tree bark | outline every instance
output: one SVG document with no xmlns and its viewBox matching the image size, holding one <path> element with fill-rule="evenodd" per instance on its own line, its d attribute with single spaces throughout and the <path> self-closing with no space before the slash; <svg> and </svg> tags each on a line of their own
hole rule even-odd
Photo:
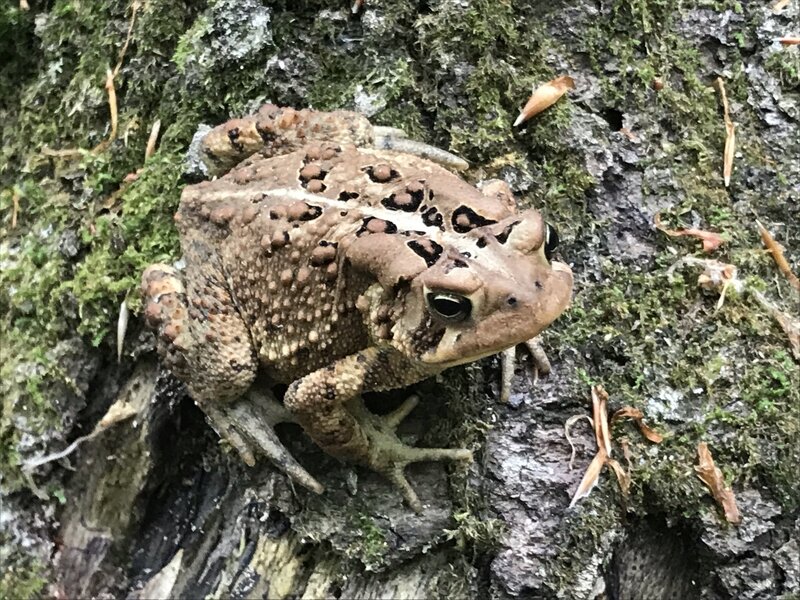
<svg viewBox="0 0 800 600">
<path fill-rule="evenodd" d="M 800 264 L 800 47 L 775 41 L 796 34 L 800 5 L 666 0 L 556 3 L 491 0 L 367 1 L 354 13 L 346 2 L 145 2 L 32 2 L 0 8 L 0 234 L 3 413 L 0 422 L 0 597 L 538 598 L 789 598 L 800 593 L 800 447 L 800 350 L 790 328 L 800 317 L 800 296 L 763 249 L 754 218 L 776 235 L 795 274 Z M 418 464 L 408 474 L 427 509 L 415 515 L 380 476 L 327 457 L 293 425 L 278 429 L 287 447 L 327 489 L 320 497 L 293 485 L 264 460 L 251 469 L 219 441 L 180 383 L 158 366 L 151 334 L 140 324 L 137 282 L 144 265 L 179 259 L 172 216 L 182 186 L 191 181 L 183 158 L 197 128 L 245 114 L 264 102 L 325 110 L 352 109 L 468 158 L 472 182 L 496 176 L 507 181 L 524 204 L 540 207 L 562 235 L 561 253 L 577 274 L 574 306 L 543 336 L 554 372 L 535 381 L 522 354 L 509 404 L 498 403 L 499 367 L 495 357 L 453 370 L 414 388 L 423 400 L 400 432 L 417 444 L 473 448 L 477 460 L 466 468 Z M 598 447 L 590 426 L 574 423 L 575 469 L 564 425 L 575 415 L 591 416 L 590 388 L 597 383 L 609 391 L 611 411 L 632 404 L 665 439 L 653 444 L 628 420 L 611 425 L 612 455 L 632 479 L 626 492 L 608 467 L 586 499 L 568 505 Z M 693 468 L 700 442 L 707 442 L 744 519 L 730 525 Z M 577 86 L 551 108 L 516 129 L 511 126 L 532 88 L 565 73 Z M 71 455 L 33 467 L 31 462 L 91 433 L 112 405 L 132 414 L 85 441 Z M 723 81 L 737 140 L 730 185 L 722 181 L 726 125 L 717 79 Z M 694 237 L 672 237 L 655 226 L 658 214 L 663 228 L 721 232 L 723 246 L 706 255 Z M 721 302 L 720 288 L 697 277 L 720 273 L 708 259 L 739 267 Z M 121 301 L 132 308 L 119 362 L 114 331 Z M 371 410 L 387 413 L 407 391 L 367 397 Z M 159 150 L 142 162 L 154 120 L 160 119 Z M 107 91 L 107 70 L 113 75 L 115 108 Z"/>
</svg>

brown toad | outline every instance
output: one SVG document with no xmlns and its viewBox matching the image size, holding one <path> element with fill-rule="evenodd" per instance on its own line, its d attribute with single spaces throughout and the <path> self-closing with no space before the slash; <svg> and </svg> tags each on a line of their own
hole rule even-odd
<svg viewBox="0 0 800 600">
<path fill-rule="evenodd" d="M 450 367 L 497 353 L 533 338 L 567 308 L 573 279 L 568 265 L 549 260 L 555 235 L 536 210 L 517 211 L 509 188 L 498 181 L 480 191 L 432 161 L 397 150 L 408 149 L 462 167 L 451 155 L 391 136 L 376 141 L 376 130 L 358 113 L 299 111 L 266 105 L 254 116 L 231 121 L 210 131 L 201 143 L 210 172 L 230 171 L 218 179 L 186 187 L 176 217 L 186 266 L 180 271 L 164 264 L 151 265 L 142 276 L 146 319 L 158 332 L 159 350 L 165 364 L 186 385 L 217 431 L 252 465 L 255 451 L 265 454 L 296 481 L 319 493 L 323 487 L 286 452 L 270 427 L 279 421 L 294 420 L 329 454 L 369 466 L 397 484 L 410 506 L 419 512 L 422 505 L 403 474 L 404 466 L 416 461 L 471 458 L 469 450 L 413 448 L 402 443 L 393 431 L 416 403 L 411 399 L 385 418 L 372 415 L 363 406 L 360 393 L 404 387 Z M 289 384 L 282 407 L 254 382 L 259 371 L 272 382 Z M 375 143 L 395 150 L 365 149 Z"/>
</svg>

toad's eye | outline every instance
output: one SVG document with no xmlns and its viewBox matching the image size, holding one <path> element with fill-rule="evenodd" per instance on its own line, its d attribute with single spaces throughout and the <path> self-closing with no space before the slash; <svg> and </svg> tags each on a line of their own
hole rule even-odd
<svg viewBox="0 0 800 600">
<path fill-rule="evenodd" d="M 470 316 L 472 306 L 470 300 L 462 296 L 452 294 L 431 292 L 427 294 L 427 302 L 432 313 L 436 316 L 446 321 L 459 322 L 464 320 Z"/>
<path fill-rule="evenodd" d="M 546 229 L 544 246 L 544 250 L 547 260 L 551 260 L 552 256 L 558 245 L 559 241 L 558 233 L 556 229 L 548 223 L 546 223 Z"/>
</svg>

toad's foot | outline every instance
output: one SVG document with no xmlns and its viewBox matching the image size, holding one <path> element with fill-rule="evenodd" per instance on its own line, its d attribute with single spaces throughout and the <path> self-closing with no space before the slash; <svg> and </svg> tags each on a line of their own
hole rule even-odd
<svg viewBox="0 0 800 600">
<path fill-rule="evenodd" d="M 500 401 L 506 404 L 509 400 L 516 361 L 516 353 L 517 345 L 504 351 L 500 354 L 501 362 L 501 386 Z M 545 376 L 551 371 L 551 366 L 547 356 L 538 338 L 533 338 L 521 344 L 526 347 L 532 356 L 535 380 L 540 375 Z"/>
<path fill-rule="evenodd" d="M 405 467 L 414 462 L 451 460 L 456 461 L 472 461 L 472 452 L 468 449 L 417 448 L 407 445 L 398 438 L 396 430 L 400 424 L 416 406 L 420 399 L 416 396 L 411 396 L 390 414 L 383 416 L 376 415 L 368 411 L 360 398 L 354 399 L 348 406 L 349 411 L 359 423 L 368 443 L 367 455 L 359 461 L 392 481 L 400 490 L 407 504 L 417 513 L 421 513 L 423 506 L 404 473 Z"/>
<path fill-rule="evenodd" d="M 263 454 L 279 469 L 297 483 L 316 493 L 323 493 L 324 487 L 301 466 L 280 441 L 273 429 L 276 424 L 283 422 L 296 422 L 291 414 L 268 391 L 252 389 L 240 399 L 232 402 L 220 403 L 214 402 L 204 403 L 201 408 L 207 416 L 210 423 L 217 433 L 235 448 L 247 465 L 254 466 L 256 453 Z"/>
</svg>

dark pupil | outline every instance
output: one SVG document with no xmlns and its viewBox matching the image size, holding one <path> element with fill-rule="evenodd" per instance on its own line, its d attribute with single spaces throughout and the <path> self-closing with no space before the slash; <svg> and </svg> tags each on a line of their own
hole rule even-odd
<svg viewBox="0 0 800 600">
<path fill-rule="evenodd" d="M 557 230 L 549 224 L 546 225 L 545 255 L 549 261 L 558 245 L 559 241 Z"/>
<path fill-rule="evenodd" d="M 428 299 L 433 310 L 442 317 L 447 319 L 460 320 L 466 318 L 469 314 L 471 307 L 470 301 L 466 298 L 462 298 L 440 294 L 442 295 L 429 294 Z"/>
<path fill-rule="evenodd" d="M 462 310 L 462 303 L 453 299 L 444 297 L 434 298 L 433 304 L 436 310 L 444 316 L 449 317 L 457 316 Z"/>
</svg>

